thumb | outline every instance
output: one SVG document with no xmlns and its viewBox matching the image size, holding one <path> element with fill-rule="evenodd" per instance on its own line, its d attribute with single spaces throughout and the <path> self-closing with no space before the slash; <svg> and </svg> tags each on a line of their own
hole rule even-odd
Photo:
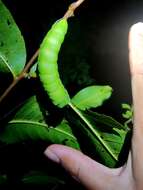
<svg viewBox="0 0 143 190">
<path fill-rule="evenodd" d="M 96 189 L 100 190 L 101 189 L 107 189 L 107 182 L 109 185 L 109 181 L 111 182 L 110 185 L 111 184 L 115 177 L 114 172 L 118 172 L 113 170 L 112 170 L 98 163 L 82 153 L 81 152 L 71 148 L 61 145 L 50 145 L 45 151 L 45 155 L 50 159 L 57 163 L 59 163 L 75 178 L 84 185 L 87 189 L 92 189 L 90 190 Z"/>
</svg>

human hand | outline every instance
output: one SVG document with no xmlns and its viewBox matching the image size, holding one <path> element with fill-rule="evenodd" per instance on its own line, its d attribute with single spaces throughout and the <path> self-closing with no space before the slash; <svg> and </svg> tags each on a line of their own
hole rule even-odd
<svg viewBox="0 0 143 190">
<path fill-rule="evenodd" d="M 134 111 L 134 123 L 132 140 L 130 153 L 129 154 L 127 163 L 123 166 L 119 168 L 115 169 L 111 169 L 93 160 L 87 156 L 80 152 L 71 148 L 61 145 L 51 145 L 46 149 L 45 154 L 48 158 L 56 162 L 61 164 L 72 176 L 85 186 L 89 190 L 128 190 L 143 190 L 143 23 L 137 23 L 131 27 L 129 35 L 129 58 L 131 74 L 131 80 L 133 101 Z"/>
</svg>

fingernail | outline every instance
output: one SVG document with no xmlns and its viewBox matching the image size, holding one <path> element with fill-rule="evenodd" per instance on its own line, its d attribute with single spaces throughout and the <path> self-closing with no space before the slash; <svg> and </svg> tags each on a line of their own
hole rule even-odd
<svg viewBox="0 0 143 190">
<path fill-rule="evenodd" d="M 60 163 L 60 159 L 59 158 L 54 152 L 47 148 L 44 153 L 49 159 L 57 163 Z"/>
</svg>

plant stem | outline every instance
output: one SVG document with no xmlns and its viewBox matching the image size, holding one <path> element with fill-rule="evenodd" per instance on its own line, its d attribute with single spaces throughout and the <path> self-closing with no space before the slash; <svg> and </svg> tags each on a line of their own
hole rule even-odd
<svg viewBox="0 0 143 190">
<path fill-rule="evenodd" d="M 29 69 L 32 65 L 33 63 L 36 59 L 38 55 L 39 50 L 37 50 L 32 57 L 28 62 L 23 70 L 19 75 L 18 77 L 14 78 L 13 82 L 10 84 L 10 85 L 1 96 L 0 99 L 0 104 L 3 100 L 10 92 L 16 85 L 18 82 L 24 78 L 25 78 L 26 75 L 27 77 L 27 73 Z"/>
<path fill-rule="evenodd" d="M 23 71 L 22 72 L 24 75 L 27 74 L 27 73 L 29 69 L 33 64 L 33 63 L 36 59 L 37 58 L 39 53 L 39 48 L 34 54 L 26 65 Z"/>
<path fill-rule="evenodd" d="M 26 65 L 22 72 L 20 73 L 18 77 L 14 78 L 13 82 L 10 85 L 0 97 L 0 104 L 3 100 L 10 92 L 17 84 L 18 82 L 27 76 L 28 71 L 30 67 L 31 67 L 33 63 L 36 59 L 38 55 L 39 50 L 37 50 L 29 61 Z M 63 17 L 63 18 L 67 19 L 72 16 L 74 15 L 74 13 L 75 9 L 79 7 L 85 0 L 77 0 L 77 1 L 71 4 Z"/>
<path fill-rule="evenodd" d="M 70 17 L 74 16 L 74 12 L 76 8 L 77 9 L 85 0 L 77 0 L 77 1 L 71 4 L 70 5 L 67 11 L 63 17 L 63 18 L 68 19 Z"/>
</svg>

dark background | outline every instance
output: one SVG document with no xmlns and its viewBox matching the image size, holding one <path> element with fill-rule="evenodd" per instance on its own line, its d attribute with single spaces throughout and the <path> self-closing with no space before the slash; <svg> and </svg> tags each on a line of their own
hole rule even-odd
<svg viewBox="0 0 143 190">
<path fill-rule="evenodd" d="M 73 38 L 76 48 L 78 43 L 83 42 L 80 50 L 81 52 L 83 46 L 86 47 L 86 57 L 91 67 L 91 74 L 95 79 L 97 84 L 104 84 L 111 85 L 114 91 L 112 97 L 108 103 L 103 107 L 104 111 L 109 113 L 116 117 L 120 117 L 121 111 L 121 103 L 126 102 L 131 104 L 131 94 L 130 79 L 128 61 L 128 33 L 131 25 L 137 22 L 142 21 L 143 17 L 143 4 L 141 0 L 118 0 L 114 1 L 108 0 L 87 0 L 75 11 L 75 17 L 70 19 L 69 26 L 73 35 L 78 37 Z M 49 1 L 43 0 L 30 1 L 22 0 L 3 0 L 11 12 L 19 27 L 25 39 L 26 46 L 27 50 L 28 58 L 35 52 L 47 31 L 53 23 L 55 21 L 63 16 L 69 4 L 73 2 L 72 0 L 53 0 Z M 72 45 L 74 49 L 74 44 L 72 44 Z"/>
</svg>

